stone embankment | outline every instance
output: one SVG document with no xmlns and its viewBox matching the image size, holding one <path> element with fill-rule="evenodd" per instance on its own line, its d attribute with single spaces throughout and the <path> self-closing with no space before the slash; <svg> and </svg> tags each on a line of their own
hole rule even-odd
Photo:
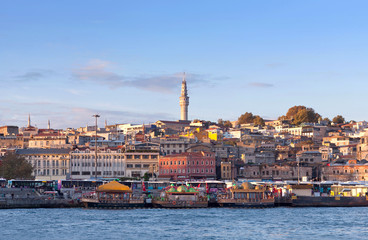
<svg viewBox="0 0 368 240">
<path fill-rule="evenodd" d="M 0 209 L 19 208 L 50 208 L 73 207 L 79 207 L 79 203 L 77 201 L 70 199 L 64 199 L 53 196 L 46 195 L 42 195 L 33 189 L 6 188 L 0 188 Z"/>
</svg>

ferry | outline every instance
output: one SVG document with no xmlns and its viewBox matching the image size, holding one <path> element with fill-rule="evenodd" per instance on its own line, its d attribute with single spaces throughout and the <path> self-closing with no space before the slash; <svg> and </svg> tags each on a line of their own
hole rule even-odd
<svg viewBox="0 0 368 240">
<path fill-rule="evenodd" d="M 344 184 L 332 185 L 328 187 L 325 187 L 325 190 L 316 187 L 311 184 L 298 184 L 291 187 L 290 205 L 293 207 L 351 207 L 368 206 L 368 187 L 363 185 L 350 185 Z"/>
<path fill-rule="evenodd" d="M 208 207 L 208 198 L 197 189 L 193 187 L 183 185 L 176 187 L 172 185 L 166 191 L 162 191 L 159 197 L 153 198 L 152 203 L 153 207 L 164 208 L 204 208 Z"/>
<path fill-rule="evenodd" d="M 109 208 L 113 209 L 124 208 L 137 208 L 145 206 L 144 198 L 143 196 L 137 197 L 133 196 L 132 191 L 128 186 L 121 184 L 116 181 L 113 181 L 106 184 L 102 185 L 97 188 L 95 192 L 91 192 L 88 194 L 83 195 L 81 201 L 85 208 Z"/>
<path fill-rule="evenodd" d="M 220 207 L 240 207 L 244 208 L 257 207 L 275 207 L 275 201 L 273 196 L 271 192 L 266 189 L 266 187 L 259 185 L 255 186 L 245 181 L 240 187 L 234 185 L 228 189 L 226 193 L 218 195 L 217 200 Z"/>
</svg>

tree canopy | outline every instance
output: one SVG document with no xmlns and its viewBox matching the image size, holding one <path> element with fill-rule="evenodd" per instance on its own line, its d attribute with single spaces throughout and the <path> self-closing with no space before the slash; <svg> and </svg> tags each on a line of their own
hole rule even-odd
<svg viewBox="0 0 368 240">
<path fill-rule="evenodd" d="M 345 120 L 343 116 L 339 115 L 338 115 L 334 117 L 332 121 L 332 122 L 336 124 L 340 124 L 345 123 Z"/>
<path fill-rule="evenodd" d="M 262 118 L 258 115 L 254 115 L 250 112 L 247 112 L 243 114 L 238 118 L 238 124 L 242 124 L 253 123 L 256 125 L 264 126 L 265 124 L 263 118 Z"/>
<path fill-rule="evenodd" d="M 33 166 L 22 157 L 13 153 L 8 153 L 2 158 L 0 168 L 0 173 L 4 178 L 9 179 L 35 179 L 32 175 L 33 170 Z"/>
<path fill-rule="evenodd" d="M 292 120 L 292 123 L 296 125 L 299 125 L 304 122 L 312 123 L 314 122 L 318 122 L 318 121 L 321 117 L 322 116 L 315 112 L 313 108 L 308 108 L 304 106 L 300 105 L 298 106 L 294 106 L 290 108 L 289 109 L 285 116 L 282 116 L 278 118 L 281 119 L 287 119 Z"/>
</svg>

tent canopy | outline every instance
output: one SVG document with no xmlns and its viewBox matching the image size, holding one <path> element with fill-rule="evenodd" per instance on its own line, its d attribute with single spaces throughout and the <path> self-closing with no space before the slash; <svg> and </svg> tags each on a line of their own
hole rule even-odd
<svg viewBox="0 0 368 240">
<path fill-rule="evenodd" d="M 128 186 L 121 184 L 116 181 L 113 181 L 106 184 L 99 186 L 96 191 L 99 192 L 114 192 L 118 193 L 123 192 L 132 192 L 132 191 Z"/>
</svg>

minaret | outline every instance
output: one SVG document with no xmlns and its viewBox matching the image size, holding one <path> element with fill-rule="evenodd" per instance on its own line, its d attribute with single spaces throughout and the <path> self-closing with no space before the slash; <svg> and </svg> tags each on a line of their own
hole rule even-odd
<svg viewBox="0 0 368 240">
<path fill-rule="evenodd" d="M 181 91 L 180 102 L 181 112 L 181 116 L 180 120 L 188 120 L 188 112 L 189 98 L 187 92 L 187 87 L 185 77 L 185 72 L 183 77 Z"/>
<path fill-rule="evenodd" d="M 31 125 L 31 121 L 30 114 L 29 112 L 28 123 L 27 127 L 30 127 Z"/>
<path fill-rule="evenodd" d="M 51 129 L 50 120 L 48 120 L 48 129 Z"/>
</svg>

